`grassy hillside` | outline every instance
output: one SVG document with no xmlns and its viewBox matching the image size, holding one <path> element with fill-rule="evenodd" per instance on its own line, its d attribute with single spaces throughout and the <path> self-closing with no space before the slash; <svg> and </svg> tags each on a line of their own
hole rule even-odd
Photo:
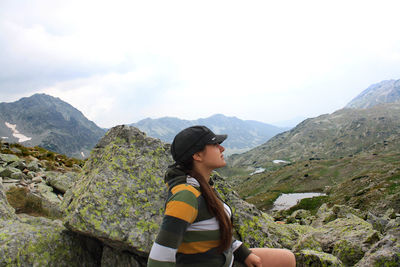
<svg viewBox="0 0 400 267">
<path fill-rule="evenodd" d="M 327 160 L 304 160 L 278 168 L 278 169 L 246 177 L 241 180 L 237 177 L 235 181 L 235 188 L 244 199 L 249 202 L 264 210 L 271 208 L 274 200 L 282 193 L 317 192 L 324 192 L 329 195 L 323 200 L 331 204 L 344 204 L 364 210 L 372 210 L 378 214 L 384 212 L 390 207 L 400 213 L 400 152 L 380 150 L 380 152 L 362 153 L 357 155 Z"/>
<path fill-rule="evenodd" d="M 343 109 L 328 115 L 322 115 L 316 118 L 305 120 L 293 129 L 274 137 L 266 143 L 251 150 L 243 154 L 233 155 L 228 158 L 228 164 L 231 169 L 225 169 L 223 174 L 228 175 L 236 174 L 236 172 L 246 170 L 248 174 L 258 167 L 269 168 L 274 168 L 273 160 L 303 161 L 310 158 L 323 159 L 327 159 L 345 157 L 363 152 L 378 150 L 383 147 L 396 151 L 400 151 L 400 144 L 399 140 L 400 132 L 400 103 L 375 106 L 367 109 Z"/>
</svg>

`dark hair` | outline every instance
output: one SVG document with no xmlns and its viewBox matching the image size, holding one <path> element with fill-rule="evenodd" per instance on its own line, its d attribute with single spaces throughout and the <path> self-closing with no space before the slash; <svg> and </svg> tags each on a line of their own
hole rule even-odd
<svg viewBox="0 0 400 267">
<path fill-rule="evenodd" d="M 220 243 L 217 251 L 221 253 L 226 250 L 231 246 L 232 238 L 232 224 L 230 219 L 226 213 L 223 205 L 217 194 L 207 181 L 207 179 L 197 172 L 193 170 L 193 165 L 194 159 L 191 157 L 182 162 L 179 164 L 187 174 L 189 174 L 193 177 L 199 182 L 202 194 L 206 201 L 209 212 L 216 217 L 219 223 L 220 231 Z"/>
</svg>

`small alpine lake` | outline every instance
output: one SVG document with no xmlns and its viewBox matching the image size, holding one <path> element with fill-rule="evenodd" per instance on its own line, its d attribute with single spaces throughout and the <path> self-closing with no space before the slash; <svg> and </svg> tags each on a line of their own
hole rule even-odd
<svg viewBox="0 0 400 267">
<path fill-rule="evenodd" d="M 306 198 L 310 198 L 320 196 L 326 196 L 326 194 L 324 193 L 291 193 L 287 194 L 281 194 L 275 201 L 273 205 L 272 211 L 286 210 L 295 205 L 302 199 Z"/>
</svg>

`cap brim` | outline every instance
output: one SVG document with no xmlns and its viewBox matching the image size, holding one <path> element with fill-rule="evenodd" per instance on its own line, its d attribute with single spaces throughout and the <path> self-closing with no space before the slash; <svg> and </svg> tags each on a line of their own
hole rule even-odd
<svg viewBox="0 0 400 267">
<path fill-rule="evenodd" d="M 216 135 L 216 139 L 211 143 L 216 144 L 216 143 L 221 144 L 227 137 L 227 135 L 225 134 L 223 135 Z"/>
</svg>

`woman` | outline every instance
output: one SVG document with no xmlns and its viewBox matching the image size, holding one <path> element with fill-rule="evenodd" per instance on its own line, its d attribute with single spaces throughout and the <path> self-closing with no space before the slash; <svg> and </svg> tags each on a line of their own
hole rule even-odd
<svg viewBox="0 0 400 267">
<path fill-rule="evenodd" d="M 221 145 L 228 135 L 215 135 L 211 130 L 204 126 L 194 126 L 185 129 L 176 135 L 171 146 L 171 154 L 176 163 L 167 170 L 165 178 L 168 188 L 168 194 L 163 221 L 158 235 L 149 255 L 148 267 L 169 266 L 214 267 L 227 267 L 232 266 L 234 260 L 244 263 L 247 267 L 276 266 L 295 266 L 295 257 L 289 250 L 262 248 L 248 249 L 239 241 L 232 238 L 231 208 L 221 201 L 209 183 L 211 173 L 215 169 L 226 165 L 223 154 L 224 149 Z"/>
</svg>

